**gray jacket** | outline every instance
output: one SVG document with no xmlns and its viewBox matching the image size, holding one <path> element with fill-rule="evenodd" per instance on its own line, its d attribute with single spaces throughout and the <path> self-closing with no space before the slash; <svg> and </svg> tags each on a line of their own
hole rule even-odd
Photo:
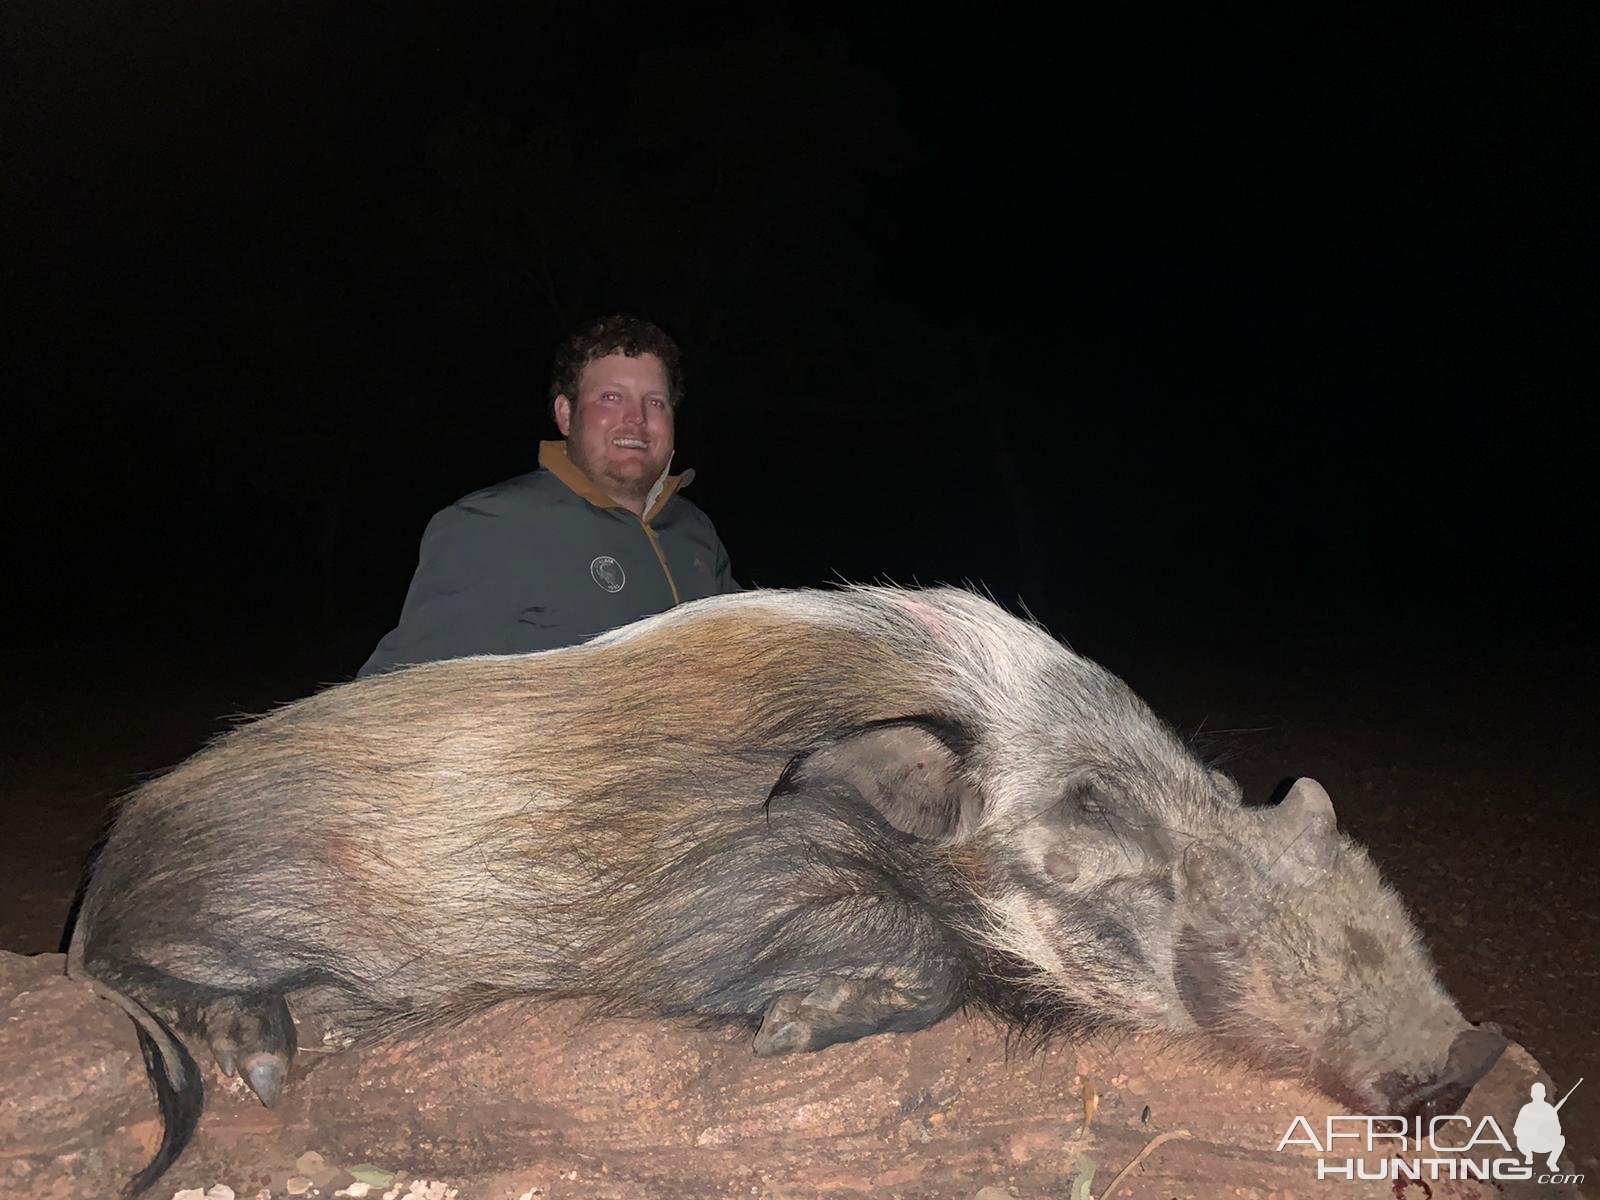
<svg viewBox="0 0 1600 1200">
<path fill-rule="evenodd" d="M 363 677 L 408 664 L 480 654 L 522 653 L 570 645 L 690 600 L 737 590 L 727 554 L 706 514 L 676 493 L 693 475 L 668 476 L 642 519 L 599 492 L 567 456 L 564 441 L 540 445 L 540 469 L 471 494 L 433 516 L 423 536 L 419 560 L 397 627 L 384 637 L 358 674 Z"/>
</svg>

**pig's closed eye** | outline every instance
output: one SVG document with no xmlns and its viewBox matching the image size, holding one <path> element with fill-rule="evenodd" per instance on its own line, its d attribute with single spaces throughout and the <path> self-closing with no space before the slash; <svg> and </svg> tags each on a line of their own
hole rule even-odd
<svg viewBox="0 0 1600 1200">
<path fill-rule="evenodd" d="M 1070 822 L 1090 821 L 1099 825 L 1113 809 L 1092 784 L 1080 783 L 1070 787 L 1056 804 L 1055 811 L 1061 819 Z"/>
</svg>

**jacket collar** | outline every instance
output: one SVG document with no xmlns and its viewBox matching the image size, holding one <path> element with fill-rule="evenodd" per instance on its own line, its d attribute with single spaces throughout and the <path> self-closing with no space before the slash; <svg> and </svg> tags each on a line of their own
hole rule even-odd
<svg viewBox="0 0 1600 1200">
<path fill-rule="evenodd" d="M 596 507 L 630 511 L 599 489 L 569 457 L 565 440 L 541 441 L 539 448 L 539 466 L 549 471 L 571 490 Z M 676 491 L 691 482 L 695 472 L 691 469 L 677 475 L 669 475 L 671 461 L 657 480 L 648 496 L 642 521 L 647 525 L 659 514 Z"/>
</svg>

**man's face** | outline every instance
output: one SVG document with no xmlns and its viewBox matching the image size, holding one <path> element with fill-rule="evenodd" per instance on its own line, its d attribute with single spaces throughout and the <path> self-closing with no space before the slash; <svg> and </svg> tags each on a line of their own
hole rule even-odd
<svg viewBox="0 0 1600 1200">
<path fill-rule="evenodd" d="M 558 428 L 567 441 L 568 456 L 605 494 L 637 511 L 670 461 L 674 446 L 674 421 L 665 369 L 659 358 L 651 353 L 637 357 L 615 354 L 591 361 L 582 372 L 577 400 L 558 395 L 553 409 Z"/>
</svg>

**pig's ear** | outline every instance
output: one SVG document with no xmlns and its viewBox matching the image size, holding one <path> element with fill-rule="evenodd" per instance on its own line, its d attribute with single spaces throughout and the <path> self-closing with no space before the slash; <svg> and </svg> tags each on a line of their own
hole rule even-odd
<svg viewBox="0 0 1600 1200">
<path fill-rule="evenodd" d="M 1332 834 L 1338 825 L 1330 797 L 1318 782 L 1308 777 L 1301 777 L 1295 781 L 1278 805 L 1271 811 L 1270 820 L 1274 825 L 1294 836 L 1302 835 L 1325 838 Z"/>
<path fill-rule="evenodd" d="M 1303 777 L 1296 780 L 1280 802 L 1273 808 L 1262 810 L 1263 826 L 1273 873 L 1297 882 L 1309 883 L 1321 875 L 1330 865 L 1337 847 L 1337 821 L 1331 800 L 1325 790 L 1313 779 Z"/>
<path fill-rule="evenodd" d="M 814 789 L 849 789 L 897 829 L 920 838 L 947 841 L 959 838 L 976 821 L 981 805 L 979 795 L 965 778 L 963 767 L 973 739 L 958 726 L 934 717 L 917 716 L 870 723 L 795 756 L 788 764 L 767 799 L 769 804 L 787 794 Z"/>
</svg>

